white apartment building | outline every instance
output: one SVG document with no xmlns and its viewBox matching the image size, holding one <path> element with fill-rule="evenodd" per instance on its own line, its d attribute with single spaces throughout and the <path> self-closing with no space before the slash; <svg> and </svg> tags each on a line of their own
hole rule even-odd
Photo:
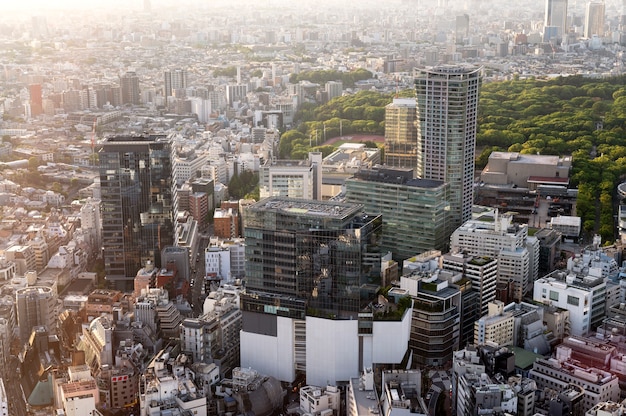
<svg viewBox="0 0 626 416">
<path fill-rule="evenodd" d="M 590 409 L 585 413 L 585 416 L 620 416 L 626 414 L 626 405 L 622 402 L 615 402 L 609 401 L 607 402 L 601 402 L 597 404 Z"/>
<path fill-rule="evenodd" d="M 4 381 L 1 377 L 0 380 L 0 416 L 8 416 L 9 414 L 8 398 L 5 387 Z"/>
<path fill-rule="evenodd" d="M 568 216 L 557 216 L 550 219 L 550 228 L 554 230 L 558 231 L 565 237 L 578 238 L 582 229 L 582 221 L 580 217 Z"/>
<path fill-rule="evenodd" d="M 454 231 L 451 237 L 450 248 L 451 252 L 465 252 L 469 255 L 476 256 L 487 256 L 496 258 L 498 262 L 498 282 L 506 283 L 511 285 L 512 300 L 521 301 L 524 295 L 529 292 L 532 282 L 536 279 L 538 272 L 539 240 L 528 240 L 528 228 L 526 224 L 513 224 L 511 214 L 500 214 L 496 210 L 484 212 L 480 218 L 470 220 Z"/>
<path fill-rule="evenodd" d="M 420 414 L 428 414 L 427 410 L 422 405 L 421 395 L 422 387 L 422 374 L 420 370 L 409 370 L 405 371 L 399 370 L 387 370 L 382 372 L 382 378 L 380 404 L 381 410 L 383 415 L 394 416 L 408 416 L 415 413 Z"/>
<path fill-rule="evenodd" d="M 10 261 L 3 257 L 0 257 L 0 281 L 9 281 L 15 277 L 17 272 L 17 267 L 14 261 Z"/>
<path fill-rule="evenodd" d="M 216 238 L 212 238 L 205 251 L 205 271 L 207 275 L 214 275 L 221 278 L 225 281 L 232 281 L 233 278 L 245 276 L 245 244 L 243 239 L 224 240 L 220 240 Z"/>
<path fill-rule="evenodd" d="M 296 198 L 322 200 L 322 154 L 319 152 L 310 152 L 307 161 L 293 160 L 285 160 L 267 161 L 260 170 L 260 192 L 261 198 L 272 196 L 284 196 Z"/>
<path fill-rule="evenodd" d="M 84 205 L 82 206 L 80 211 L 81 227 L 89 233 L 91 247 L 94 253 L 100 253 L 100 249 L 102 244 L 101 228 L 100 201 L 88 198 Z"/>
<path fill-rule="evenodd" d="M 591 367 L 587 367 L 571 360 L 571 348 L 564 346 L 557 346 L 556 358 L 544 359 L 537 359 L 533 365 L 533 369 L 529 373 L 529 378 L 535 380 L 539 389 L 549 388 L 558 391 L 566 390 L 571 383 L 584 389 L 582 402 L 584 411 L 587 411 L 600 402 L 612 401 L 617 402 L 620 396 L 619 380 L 617 376 L 607 371 Z"/>
<path fill-rule="evenodd" d="M 340 406 L 340 390 L 335 386 L 328 386 L 324 388 L 315 386 L 308 385 L 300 388 L 300 409 L 304 412 L 316 416 L 339 416 Z"/>
<path fill-rule="evenodd" d="M 558 307 L 569 311 L 571 327 L 570 326 L 571 335 L 584 336 L 601 323 L 605 313 L 606 280 L 598 275 L 589 275 L 583 276 L 577 275 L 572 272 L 560 271 L 555 271 L 535 282 L 533 296 L 534 301 Z"/>
<path fill-rule="evenodd" d="M 372 368 L 365 368 L 362 374 L 358 377 L 351 378 L 348 386 L 346 390 L 346 412 L 347 416 L 368 416 L 372 413 L 376 414 L 376 412 L 380 413 L 380 409 L 377 402 L 374 401 L 377 396 L 374 383 L 374 377 Z"/>
<path fill-rule="evenodd" d="M 207 157 L 201 154 L 197 155 L 194 150 L 187 149 L 187 150 L 179 152 L 175 152 L 175 154 L 172 158 L 172 173 L 173 181 L 178 185 L 180 185 L 195 177 L 197 172 L 207 163 Z"/>
<path fill-rule="evenodd" d="M 85 365 L 69 367 L 68 371 L 69 379 L 62 383 L 58 387 L 58 401 L 61 404 L 66 416 L 74 416 L 89 415 L 93 413 L 100 402 L 100 395 L 96 384 L 96 380 L 92 377 L 89 367 Z"/>
<path fill-rule="evenodd" d="M 474 340 L 474 344 L 479 345 L 487 344 L 496 345 L 501 347 L 506 346 L 512 346 L 514 338 L 514 318 L 512 314 L 504 311 L 504 303 L 500 301 L 494 301 L 489 304 L 489 311 L 487 315 L 482 317 L 475 323 Z"/>
<path fill-rule="evenodd" d="M 185 362 L 170 357 L 168 352 L 161 351 L 154 358 L 148 366 L 141 380 L 140 392 L 140 406 L 139 415 L 144 416 L 153 416 L 160 415 L 162 411 L 177 409 L 181 413 L 185 411 L 198 416 L 207 416 L 207 401 L 202 389 L 197 387 L 193 381 L 194 375 L 189 369 L 185 367 Z"/>
</svg>

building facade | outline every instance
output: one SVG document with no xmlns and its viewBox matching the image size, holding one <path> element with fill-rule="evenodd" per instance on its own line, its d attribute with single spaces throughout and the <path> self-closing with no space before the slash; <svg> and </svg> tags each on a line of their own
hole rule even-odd
<svg viewBox="0 0 626 416">
<path fill-rule="evenodd" d="M 362 307 L 358 288 L 370 278 L 378 277 L 380 260 L 380 243 L 379 239 L 382 223 L 381 216 L 368 216 L 361 205 L 323 201 L 302 200 L 290 198 L 271 197 L 244 208 L 244 233 L 246 245 L 246 285 L 248 292 L 272 294 L 270 305 L 262 305 L 248 295 L 245 310 L 266 313 L 271 305 L 273 315 L 283 310 L 286 316 L 297 310 L 276 308 L 276 297 L 284 297 L 286 307 L 290 299 L 307 302 L 309 306 L 335 315 L 354 314 Z M 298 311 L 294 316 L 303 317 L 305 311 Z"/>
<path fill-rule="evenodd" d="M 385 152 L 385 165 L 391 167 L 407 168 L 412 170 L 417 173 L 419 126 L 416 108 L 416 100 L 413 98 L 394 98 L 393 102 L 389 104 L 385 107 L 385 140 L 384 144 Z"/>
<path fill-rule="evenodd" d="M 173 245 L 172 175 L 171 166 L 171 140 L 165 136 L 146 135 L 142 136 L 121 136 L 106 138 L 99 148 L 100 172 L 100 179 L 102 191 L 102 239 L 106 278 L 120 289 L 132 289 L 132 281 L 138 270 L 149 260 L 160 268 L 160 252 L 164 247 Z"/>
<path fill-rule="evenodd" d="M 310 152 L 307 161 L 293 160 L 269 160 L 260 168 L 259 173 L 260 194 L 261 198 L 269 196 L 279 196 L 296 198 L 322 200 L 322 154 L 319 152 Z"/>
<path fill-rule="evenodd" d="M 450 186 L 450 200 L 451 222 L 454 229 L 471 218 L 473 198 L 474 167 L 479 93 L 482 77 L 482 68 L 455 66 L 441 66 L 419 71 L 415 79 L 420 138 L 418 142 L 418 177 L 447 182 Z"/>
<path fill-rule="evenodd" d="M 449 218 L 449 186 L 441 181 L 418 179 L 413 179 L 413 172 L 409 169 L 396 169 L 374 168 L 372 169 L 362 169 L 345 182 L 346 202 L 363 204 L 365 211 L 369 213 L 382 214 L 382 252 L 391 251 L 396 261 L 402 261 L 418 253 L 433 250 L 445 250 L 451 232 Z"/>
<path fill-rule="evenodd" d="M 568 0 L 546 0 L 545 7 L 544 36 L 544 41 L 548 42 L 553 41 L 559 41 L 563 39 L 567 33 L 567 16 Z M 546 36 L 545 28 L 555 28 L 555 36 Z"/>
<path fill-rule="evenodd" d="M 55 308 L 57 297 L 53 291 L 47 287 L 41 287 L 34 286 L 16 290 L 16 303 L 17 319 L 19 327 L 19 336 L 22 343 L 26 342 L 31 334 L 33 327 L 38 326 L 45 326 L 47 330 L 52 332 L 56 329 L 55 324 L 56 317 Z"/>
</svg>

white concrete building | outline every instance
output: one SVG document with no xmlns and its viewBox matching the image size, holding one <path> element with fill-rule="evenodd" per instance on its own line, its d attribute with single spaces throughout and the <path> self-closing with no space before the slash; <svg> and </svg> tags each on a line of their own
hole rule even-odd
<svg viewBox="0 0 626 416">
<path fill-rule="evenodd" d="M 422 385 L 422 374 L 420 370 L 409 370 L 405 371 L 399 370 L 387 370 L 382 372 L 382 378 L 380 402 L 381 411 L 383 415 L 396 416 L 408 416 L 412 414 L 428 414 L 424 401 L 421 397 Z M 377 412 L 370 412 L 375 414 Z"/>
<path fill-rule="evenodd" d="M 582 222 L 580 217 L 568 216 L 559 216 L 551 218 L 550 223 L 550 228 L 554 230 L 558 231 L 566 238 L 578 238 L 580 234 L 582 227 Z"/>
<path fill-rule="evenodd" d="M 241 335 L 241 367 L 251 367 L 283 381 L 291 381 L 295 379 L 296 369 L 306 370 L 307 382 L 316 385 L 335 384 L 339 381 L 347 381 L 359 375 L 360 369 L 371 366 L 375 363 L 400 363 L 406 352 L 410 333 L 411 311 L 409 308 L 400 321 L 372 321 L 371 333 L 362 333 L 359 329 L 359 320 L 334 320 L 308 316 L 304 321 L 280 316 L 276 316 L 275 333 L 264 335 L 246 330 L 246 318 Z M 355 351 L 363 351 L 363 354 L 355 354 Z"/>
<path fill-rule="evenodd" d="M 339 416 L 340 406 L 340 390 L 335 386 L 328 386 L 324 388 L 315 386 L 308 385 L 300 388 L 300 409 L 304 412 L 316 416 Z"/>
<path fill-rule="evenodd" d="M 555 306 L 569 311 L 572 335 L 584 336 L 600 324 L 605 314 L 606 290 L 606 280 L 599 275 L 577 275 L 572 272 L 560 271 L 555 271 L 536 281 L 535 280 L 533 296 L 534 301 Z"/>
<path fill-rule="evenodd" d="M 8 416 L 9 414 L 8 397 L 5 388 L 5 384 L 4 379 L 0 378 L 0 416 Z"/>
<path fill-rule="evenodd" d="M 373 372 L 372 368 L 365 368 L 361 376 L 352 378 L 346 390 L 346 412 L 347 416 L 369 416 L 372 414 L 380 413 L 380 409 L 377 400 L 377 393 L 375 389 Z"/>
<path fill-rule="evenodd" d="M 579 386 L 584 389 L 582 402 L 584 411 L 587 411 L 600 402 L 612 401 L 617 402 L 620 396 L 619 380 L 617 376 L 607 371 L 591 367 L 587 367 L 570 359 L 571 348 L 563 346 L 558 346 L 556 352 L 556 358 L 544 359 L 539 359 L 534 362 L 533 368 L 529 373 L 529 378 L 535 380 L 539 389 L 549 388 L 558 391 L 567 389 L 572 384 Z"/>
<path fill-rule="evenodd" d="M 68 369 L 69 380 L 59 385 L 59 401 L 64 411 L 66 416 L 76 416 L 89 415 L 93 413 L 100 402 L 100 397 L 96 382 L 92 376 L 88 366 L 84 365 L 80 366 L 73 366 Z"/>
<path fill-rule="evenodd" d="M 451 252 L 465 252 L 470 255 L 477 256 L 487 256 L 496 258 L 498 262 L 498 282 L 510 284 L 511 300 L 521 301 L 524 295 L 530 291 L 531 284 L 536 278 L 538 274 L 538 259 L 533 258 L 539 255 L 539 241 L 535 240 L 528 241 L 528 225 L 513 224 L 511 214 L 499 214 L 497 210 L 484 212 L 479 218 L 470 220 L 454 231 L 451 237 L 450 248 Z M 529 251 L 528 244 L 532 244 Z"/>
<path fill-rule="evenodd" d="M 154 358 L 148 366 L 143 377 L 141 378 L 139 415 L 144 416 L 153 416 L 162 415 L 161 410 L 172 409 L 177 409 L 181 411 L 186 411 L 198 416 L 207 416 L 207 401 L 202 389 L 197 387 L 193 381 L 194 375 L 185 365 L 186 361 L 186 356 L 180 356 L 180 359 L 170 359 L 168 352 L 161 351 Z"/>
<path fill-rule="evenodd" d="M 209 244 L 205 250 L 205 271 L 207 275 L 214 275 L 228 282 L 232 281 L 235 277 L 243 277 L 245 274 L 245 244 L 243 239 L 222 240 L 217 238 L 211 238 Z"/>
<path fill-rule="evenodd" d="M 310 152 L 307 161 L 295 160 L 269 160 L 261 167 L 259 181 L 261 198 L 272 196 L 284 196 L 296 198 L 322 200 L 322 154 L 319 152 Z"/>
<path fill-rule="evenodd" d="M 601 402 L 597 404 L 590 409 L 585 413 L 585 416 L 621 416 L 626 414 L 626 405 L 622 402 L 615 402 L 609 401 L 607 402 Z"/>
</svg>

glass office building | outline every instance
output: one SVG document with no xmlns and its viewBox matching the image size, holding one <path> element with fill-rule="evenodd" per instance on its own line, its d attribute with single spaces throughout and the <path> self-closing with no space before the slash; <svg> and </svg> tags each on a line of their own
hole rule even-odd
<svg viewBox="0 0 626 416">
<path fill-rule="evenodd" d="M 144 135 L 142 136 L 119 136 L 106 138 L 99 148 L 100 176 L 102 199 L 102 239 L 106 278 L 118 290 L 132 290 L 133 280 L 139 270 L 149 261 L 160 267 L 160 253 L 163 248 L 173 244 L 172 180 L 171 167 L 171 140 L 164 135 Z"/>
<path fill-rule="evenodd" d="M 413 179 L 413 169 L 378 168 L 362 169 L 345 183 L 347 202 L 362 204 L 366 212 L 371 213 L 382 214 L 382 236 L 381 249 L 383 253 L 391 251 L 395 260 L 401 262 L 405 259 L 429 250 L 445 250 L 448 244 L 451 231 L 449 219 L 449 186 L 444 182 L 435 180 Z"/>
<path fill-rule="evenodd" d="M 368 300 L 361 297 L 361 285 L 378 281 L 380 270 L 380 237 L 382 221 L 381 216 L 371 216 L 364 213 L 362 205 L 279 197 L 270 197 L 247 207 L 244 212 L 244 233 L 246 241 L 246 287 L 248 294 L 242 298 L 244 311 L 265 313 L 302 319 L 305 314 L 335 318 L 355 316 Z"/>
</svg>

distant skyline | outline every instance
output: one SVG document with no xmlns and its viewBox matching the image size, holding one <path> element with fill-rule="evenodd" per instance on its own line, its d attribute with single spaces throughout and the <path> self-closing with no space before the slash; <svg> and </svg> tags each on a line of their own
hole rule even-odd
<svg viewBox="0 0 626 416">
<path fill-rule="evenodd" d="M 46 0 L 23 0 L 0 5 L 0 11 L 15 11 L 26 12 L 32 15 L 36 15 L 45 11 L 58 11 L 71 9 L 76 10 L 114 10 L 139 11 L 143 10 L 144 0 Z M 204 8 L 219 8 L 225 6 L 233 7 L 233 12 L 237 11 L 233 6 L 237 4 L 247 4 L 251 7 L 258 7 L 262 8 L 285 4 L 293 6 L 301 5 L 306 6 L 327 4 L 337 8 L 353 7 L 357 8 L 367 6 L 380 7 L 380 3 L 373 0 L 349 0 L 341 3 L 331 0 L 301 0 L 296 3 L 286 0 L 209 0 L 150 0 L 153 9 L 158 8 L 166 8 L 174 6 L 181 10 L 190 6 Z M 437 0 L 387 0 L 386 6 L 402 4 L 407 5 L 414 3 L 420 8 L 432 8 L 437 6 Z M 468 7 L 470 12 L 473 8 L 472 3 L 477 0 L 446 0 L 447 8 L 458 11 Z M 480 0 L 480 6 L 491 4 L 496 7 L 506 5 L 511 8 L 511 3 L 498 0 Z M 606 8 L 615 7 L 621 10 L 622 4 L 621 0 L 605 0 Z M 526 7 L 533 7 L 533 2 L 538 7 L 544 8 L 545 0 L 531 0 L 525 3 Z M 568 0 L 569 5 L 583 7 L 589 0 Z"/>
</svg>

